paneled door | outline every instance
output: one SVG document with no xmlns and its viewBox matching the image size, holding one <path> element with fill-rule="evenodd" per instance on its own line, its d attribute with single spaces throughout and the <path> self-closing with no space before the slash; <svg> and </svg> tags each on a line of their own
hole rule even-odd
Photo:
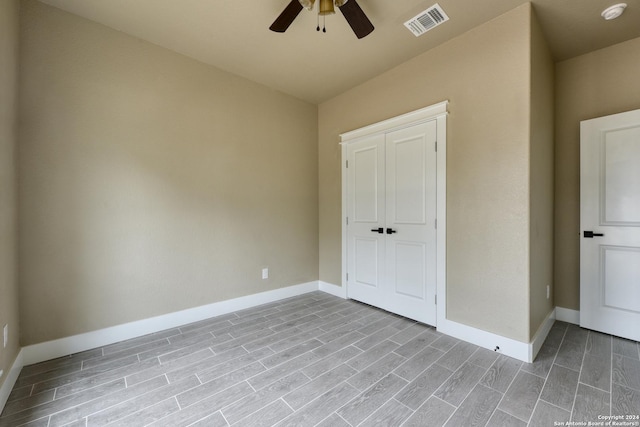
<svg viewBox="0 0 640 427">
<path fill-rule="evenodd" d="M 580 275 L 580 323 L 583 327 L 635 340 L 640 340 L 640 110 L 628 112 L 581 122 L 581 214 Z"/>
<path fill-rule="evenodd" d="M 350 145 L 347 149 L 348 165 L 347 187 L 348 191 L 347 270 L 349 276 L 347 283 L 349 297 L 425 323 L 436 325 L 436 120 L 380 135 L 375 135 Z"/>
</svg>

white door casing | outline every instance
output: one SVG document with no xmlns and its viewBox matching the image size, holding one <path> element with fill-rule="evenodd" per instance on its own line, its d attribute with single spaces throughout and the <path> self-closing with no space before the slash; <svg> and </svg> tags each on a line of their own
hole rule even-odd
<svg viewBox="0 0 640 427">
<path fill-rule="evenodd" d="M 436 140 L 441 140 L 441 147 L 446 150 L 446 102 L 342 135 L 344 164 L 343 189 L 343 275 L 348 297 L 368 303 L 425 323 L 436 325 L 438 315 L 444 317 L 444 303 L 439 313 L 435 299 L 439 289 L 444 299 L 445 267 L 445 203 L 446 151 L 436 152 Z M 436 218 L 442 216 L 441 229 L 436 229 Z M 436 168 L 439 162 L 444 163 L 441 169 Z"/>
<path fill-rule="evenodd" d="M 638 341 L 640 337 L 640 110 L 580 122 L 581 124 L 581 215 L 580 260 L 580 323 L 583 327 Z"/>
</svg>

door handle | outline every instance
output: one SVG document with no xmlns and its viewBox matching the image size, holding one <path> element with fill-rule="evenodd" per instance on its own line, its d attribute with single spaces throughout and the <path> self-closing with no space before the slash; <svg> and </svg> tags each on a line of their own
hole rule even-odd
<svg viewBox="0 0 640 427">
<path fill-rule="evenodd" d="M 397 233 L 397 231 L 390 228 L 387 228 L 386 231 L 387 234 L 392 234 Z"/>
<path fill-rule="evenodd" d="M 584 238 L 602 237 L 605 235 L 601 233 L 595 233 L 592 231 L 584 231 Z"/>
<path fill-rule="evenodd" d="M 376 229 L 371 229 L 372 232 L 376 232 L 380 234 L 384 233 L 384 229 L 381 227 Z"/>
</svg>

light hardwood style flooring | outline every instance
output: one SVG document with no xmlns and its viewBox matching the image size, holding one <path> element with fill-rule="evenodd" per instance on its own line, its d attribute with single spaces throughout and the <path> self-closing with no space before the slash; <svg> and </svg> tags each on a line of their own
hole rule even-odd
<svg viewBox="0 0 640 427">
<path fill-rule="evenodd" d="M 315 292 L 23 368 L 0 419 L 0 426 L 228 426 L 430 426 L 552 426 L 562 422 L 598 421 L 602 415 L 640 415 L 640 346 L 636 343 L 556 321 L 535 362 L 528 364 L 438 333 L 435 329 L 354 301 L 343 300 L 320 292 Z"/>
</svg>

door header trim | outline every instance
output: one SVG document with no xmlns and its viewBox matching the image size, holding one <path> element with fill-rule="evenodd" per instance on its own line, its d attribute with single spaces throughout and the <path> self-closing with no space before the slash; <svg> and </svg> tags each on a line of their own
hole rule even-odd
<svg viewBox="0 0 640 427">
<path fill-rule="evenodd" d="M 406 126 L 418 124 L 423 121 L 433 120 L 439 117 L 448 115 L 447 107 L 449 101 L 446 100 L 439 103 L 373 124 L 364 127 L 340 134 L 341 144 L 345 144 L 369 135 L 396 130 Z"/>
</svg>

